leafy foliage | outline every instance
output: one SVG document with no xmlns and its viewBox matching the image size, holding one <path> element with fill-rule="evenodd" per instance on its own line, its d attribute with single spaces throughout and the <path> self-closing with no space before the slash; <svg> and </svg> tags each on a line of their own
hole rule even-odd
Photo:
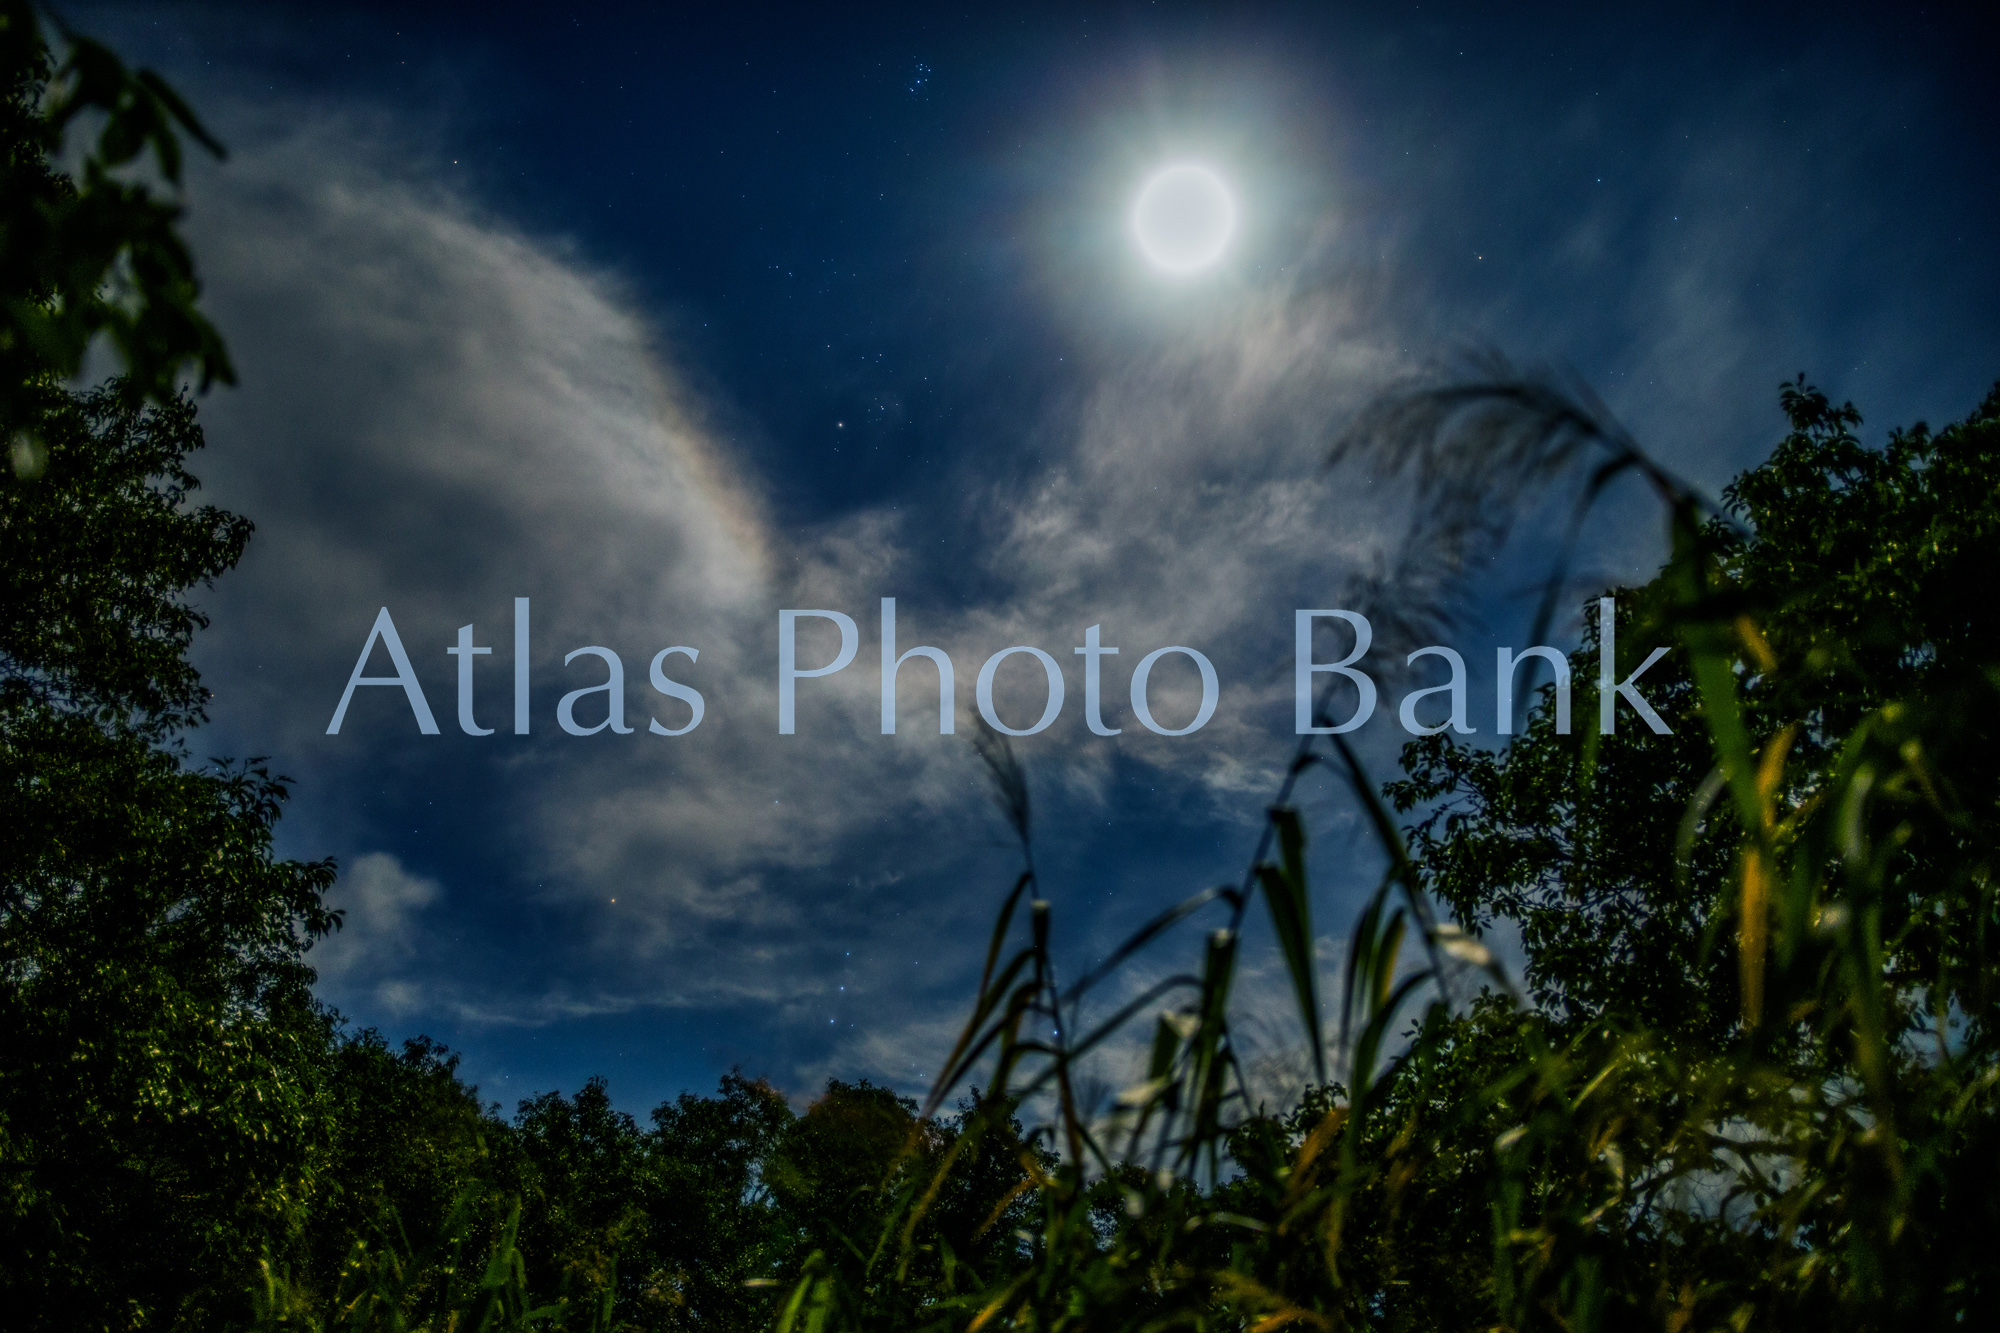
<svg viewBox="0 0 2000 1333">
<path fill-rule="evenodd" d="M 9 553 L 0 567 L 0 708 L 11 712 L 42 707 L 158 737 L 200 722 L 206 695 L 184 653 L 206 620 L 180 594 L 212 580 L 237 562 L 253 528 L 247 519 L 189 501 L 199 485 L 186 466 L 203 442 L 193 406 L 184 396 L 142 412 L 114 385 L 78 395 L 50 389 L 40 396 L 36 433 L 48 446 L 45 470 L 35 483 L 0 487 L 0 521 Z"/>
<path fill-rule="evenodd" d="M 196 1317 L 239 1299 L 244 1247 L 289 1244 L 300 1225 L 322 1151 L 329 1019 L 311 998 L 304 946 L 335 923 L 321 902 L 334 868 L 276 859 L 270 842 L 286 785 L 257 764 L 190 768 L 173 742 L 206 698 L 183 653 L 200 620 L 184 593 L 235 563 L 249 530 L 243 519 L 185 503 L 195 484 L 184 464 L 202 441 L 186 401 L 140 410 L 116 386 L 85 395 L 39 391 L 39 436 L 52 444 L 47 472 L 0 491 L 0 793 L 10 816 L 0 828 L 0 1029 L 9 1033 L 0 1097 L 0 1164 L 8 1193 L 0 1249 L 20 1257 L 0 1271 L 0 1292 L 23 1327 L 107 1326 Z"/>
<path fill-rule="evenodd" d="M 191 257 L 178 231 L 183 132 L 219 157 L 222 150 L 176 93 L 156 73 L 128 70 L 108 48 L 68 29 L 60 30 L 61 60 L 49 47 L 41 15 L 31 0 L 0 0 L 0 425 L 17 472 L 31 474 L 42 466 L 34 405 L 45 385 L 75 377 L 94 338 L 106 336 L 126 369 L 125 392 L 163 405 L 174 398 L 183 367 L 198 369 L 202 383 L 235 381 L 222 338 L 196 306 L 199 292 Z M 74 127 L 95 122 L 95 137 L 80 149 L 73 172 L 55 169 Z"/>
<path fill-rule="evenodd" d="M 189 766 L 178 741 L 207 698 L 184 653 L 201 619 L 186 594 L 235 564 L 250 530 L 246 520 L 192 504 L 187 458 L 202 445 L 193 410 L 171 381 L 189 355 L 225 372 L 219 342 L 192 311 L 192 273 L 172 231 L 174 211 L 149 189 L 108 175 L 148 145 L 168 181 L 179 172 L 173 124 L 192 124 L 157 79 L 127 74 L 103 49 L 73 37 L 54 82 L 34 11 L 9 2 L 0 12 L 0 50 L 8 91 L 0 116 L 0 412 L 14 465 L 0 480 L 0 809 L 0 1050 L 0 1295 L 14 1327 L 127 1327 L 212 1322 L 240 1309 L 248 1253 L 297 1240 L 323 1158 L 331 1018 L 311 999 L 304 947 L 335 923 L 321 903 L 333 866 L 276 859 L 270 840 L 286 785 L 255 763 Z M 133 375 L 83 395 L 61 387 L 97 331 L 106 331 Z M 72 121 L 94 107 L 101 131 L 74 178 L 48 165 Z"/>
<path fill-rule="evenodd" d="M 722 1079 L 718 1096 L 704 1099 L 687 1093 L 654 1109 L 644 1203 L 653 1258 L 646 1298 L 663 1307 L 658 1327 L 749 1329 L 768 1325 L 782 1266 L 797 1234 L 765 1180 L 795 1116 L 783 1097 L 768 1084 L 732 1074 Z"/>
</svg>

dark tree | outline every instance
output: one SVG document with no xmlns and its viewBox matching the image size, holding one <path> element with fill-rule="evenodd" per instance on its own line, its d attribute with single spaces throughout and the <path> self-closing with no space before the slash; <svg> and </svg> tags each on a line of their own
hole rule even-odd
<svg viewBox="0 0 2000 1333">
<path fill-rule="evenodd" d="M 192 406 L 173 387 L 183 365 L 227 378 L 221 343 L 193 307 L 193 273 L 175 230 L 177 203 L 111 173 L 145 151 L 169 186 L 178 177 L 178 131 L 200 132 L 163 82 L 129 72 L 102 48 L 73 36 L 56 64 L 31 6 L 8 0 L 0 9 L 0 420 L 9 465 L 0 474 L 0 884 L 0 1299 L 11 1327 L 76 1329 L 215 1324 L 243 1312 L 246 1283 L 262 1255 L 286 1260 L 298 1249 L 327 1147 L 329 1016 L 312 1000 L 305 948 L 335 923 L 321 902 L 334 868 L 275 858 L 271 833 L 287 789 L 260 766 L 190 763 L 184 745 L 207 697 L 185 653 L 202 619 L 188 597 L 237 562 L 251 527 L 245 519 L 194 504 L 188 461 L 202 442 Z M 104 334 L 132 374 L 87 394 L 64 388 L 91 339 Z M 103 116 L 73 175 L 49 166 L 77 114 L 93 108 Z"/>
<path fill-rule="evenodd" d="M 658 1306 L 662 1328 L 750 1330 L 768 1326 L 784 1266 L 791 1259 L 795 1235 L 765 1180 L 774 1154 L 795 1120 L 783 1096 L 767 1083 L 734 1073 L 724 1077 L 715 1098 L 685 1094 L 655 1109 L 644 1186 L 651 1273 L 645 1294 Z"/>
<path fill-rule="evenodd" d="M 42 477 L 0 484 L 0 799 L 0 1043 L 0 1160 L 13 1204 L 0 1217 L 0 1297 L 24 1327 L 144 1326 L 235 1304 L 259 1253 L 288 1254 L 302 1226 L 325 1143 L 327 1016 L 312 999 L 304 949 L 334 921 L 321 902 L 334 868 L 277 859 L 270 840 L 286 787 L 258 766 L 190 766 L 177 742 L 205 698 L 183 652 L 199 620 L 185 594 L 234 563 L 249 529 L 240 519 L 185 504 L 194 483 L 184 468 L 201 435 L 185 402 L 140 411 L 115 391 L 48 399 L 40 420 L 51 451 Z"/>
<path fill-rule="evenodd" d="M 1700 690 L 1679 653 L 1648 674 L 1648 694 L 1675 734 L 1657 737 L 1627 722 L 1614 738 L 1594 735 L 1595 633 L 1572 658 L 1577 734 L 1557 735 L 1546 688 L 1529 731 L 1499 752 L 1437 736 L 1406 747 L 1407 778 L 1386 788 L 1400 809 L 1422 813 L 1410 843 L 1425 885 L 1475 930 L 1509 919 L 1520 927 L 1534 1026 L 1579 1069 L 1604 1060 L 1602 1132 L 1635 1176 L 1661 1180 L 1624 1227 L 1583 1228 L 1568 1185 L 1604 1168 L 1545 1139 L 1511 1186 L 1523 1216 L 1564 1217 L 1599 1294 L 1630 1317 L 1679 1309 L 1682 1322 L 1739 1317 L 1767 1327 L 1973 1327 L 2000 1315 L 2000 1277 L 1982 1241 L 2000 1222 L 1991 1182 L 2000 1164 L 2000 1105 L 1993 1096 L 2000 975 L 2000 896 L 1993 885 L 2000 818 L 2000 618 L 1993 615 L 1989 573 L 2000 544 L 2000 388 L 1964 421 L 1935 433 L 1918 424 L 1871 450 L 1855 437 L 1859 414 L 1798 383 L 1782 394 L 1791 433 L 1724 493 L 1730 510 L 1652 584 L 1621 592 L 1620 661 L 1656 642 L 1728 633 L 1743 661 L 1728 687 L 1767 816 L 1748 831 L 1712 730 L 1715 696 Z M 1479 1101 L 1408 1106 L 1409 1126 L 1465 1149 L 1513 1119 L 1559 1123 L 1545 1095 L 1493 1063 L 1491 1034 L 1467 1020 L 1398 1079 L 1406 1101 L 1439 1087 L 1438 1061 L 1483 1071 L 1488 1090 Z M 1767 1143 L 1732 1207 L 1704 1206 L 1697 1164 L 1735 1170 L 1731 1133 Z M 1763 884 L 1744 868 L 1761 835 L 1790 873 Z"/>
</svg>

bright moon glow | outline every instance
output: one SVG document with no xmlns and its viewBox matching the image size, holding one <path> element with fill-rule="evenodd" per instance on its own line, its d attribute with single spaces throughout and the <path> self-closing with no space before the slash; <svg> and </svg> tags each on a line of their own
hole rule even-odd
<svg viewBox="0 0 2000 1333">
<path fill-rule="evenodd" d="M 1133 211 L 1133 227 L 1140 249 L 1153 264 L 1171 273 L 1188 273 L 1206 267 L 1221 257 L 1231 238 L 1235 227 L 1235 205 L 1222 179 L 1203 166 L 1185 164 L 1168 168 L 1152 178 L 1142 189 Z"/>
</svg>

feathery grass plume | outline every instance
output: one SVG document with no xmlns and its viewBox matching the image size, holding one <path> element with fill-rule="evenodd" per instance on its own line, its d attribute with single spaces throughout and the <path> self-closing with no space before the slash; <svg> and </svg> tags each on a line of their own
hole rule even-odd
<svg viewBox="0 0 2000 1333">
<path fill-rule="evenodd" d="M 1396 567 L 1398 603 L 1409 588 L 1421 594 L 1412 605 L 1438 604 L 1435 582 L 1441 571 L 1454 575 L 1496 552 L 1537 494 L 1595 459 L 1578 491 L 1547 576 L 1528 641 L 1541 643 L 1570 587 L 1570 570 L 1584 521 L 1611 482 L 1630 472 L 1643 478 L 1673 516 L 1685 510 L 1693 520 L 1728 515 L 1648 454 L 1582 378 L 1564 367 L 1519 367 L 1494 348 L 1473 348 L 1420 372 L 1374 398 L 1337 433 L 1328 453 L 1328 466 L 1356 463 L 1413 485 L 1412 525 L 1399 549 L 1413 556 Z M 1522 699 L 1533 680 L 1532 666 L 1520 685 Z"/>
<path fill-rule="evenodd" d="M 1026 854 L 1032 846 L 1030 801 L 1026 776 L 1006 736 L 993 728 L 981 717 L 974 735 L 972 744 L 986 770 L 990 783 L 990 794 Z"/>
</svg>

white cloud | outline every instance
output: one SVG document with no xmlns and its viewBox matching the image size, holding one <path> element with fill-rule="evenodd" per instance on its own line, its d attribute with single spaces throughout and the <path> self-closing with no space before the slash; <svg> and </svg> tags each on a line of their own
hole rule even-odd
<svg viewBox="0 0 2000 1333">
<path fill-rule="evenodd" d="M 379 1005 L 398 1017 L 413 1010 L 421 1003 L 421 989 L 398 975 L 419 966 L 427 939 L 423 913 L 443 898 L 443 887 L 434 879 L 409 873 L 395 856 L 378 852 L 361 855 L 349 863 L 328 901 L 343 917 L 341 929 L 316 943 L 308 959 L 319 974 L 322 991 L 338 1002 L 349 996 Z"/>
</svg>

